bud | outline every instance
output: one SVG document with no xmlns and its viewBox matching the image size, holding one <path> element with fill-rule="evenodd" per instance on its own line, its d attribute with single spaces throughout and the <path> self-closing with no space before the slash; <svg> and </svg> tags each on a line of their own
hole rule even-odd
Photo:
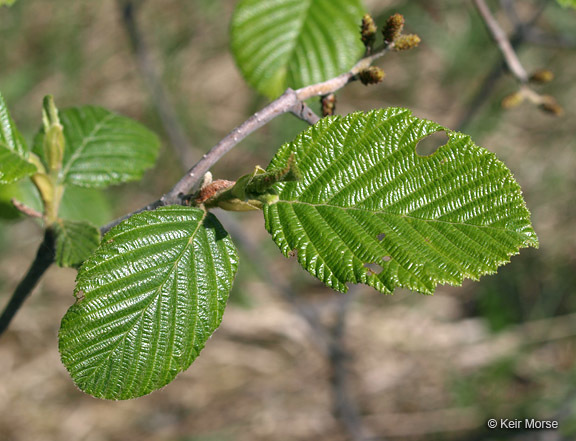
<svg viewBox="0 0 576 441">
<path fill-rule="evenodd" d="M 323 117 L 329 116 L 333 115 L 335 110 L 336 104 L 336 99 L 334 94 L 332 93 L 333 94 L 326 95 L 321 98 L 322 112 Z"/>
<path fill-rule="evenodd" d="M 385 42 L 390 43 L 394 42 L 398 38 L 402 32 L 404 25 L 404 18 L 401 14 L 397 13 L 389 17 L 383 30 L 383 34 Z"/>
<path fill-rule="evenodd" d="M 65 141 L 63 133 L 63 128 L 59 121 L 58 112 L 52 96 L 49 95 L 44 98 L 43 105 L 43 126 L 44 130 L 43 147 L 45 159 L 48 166 L 49 171 L 56 171 L 60 169 L 62 164 L 65 146 Z"/>
<path fill-rule="evenodd" d="M 547 69 L 541 69 L 536 71 L 531 74 L 529 80 L 534 83 L 538 84 L 542 84 L 547 83 L 553 80 L 554 76 L 553 72 Z"/>
<path fill-rule="evenodd" d="M 394 49 L 397 51 L 401 51 L 408 50 L 412 48 L 417 47 L 421 41 L 420 37 L 415 34 L 409 34 L 405 35 L 400 35 L 394 42 Z"/>
<path fill-rule="evenodd" d="M 375 41 L 376 37 L 377 28 L 372 17 L 366 13 L 362 19 L 361 30 L 361 38 L 363 43 L 366 48 L 372 48 Z"/>
<path fill-rule="evenodd" d="M 564 114 L 564 110 L 558 103 L 554 97 L 550 95 L 542 95 L 541 98 L 542 100 L 538 107 L 543 111 L 551 114 L 555 116 L 561 116 Z"/>
<path fill-rule="evenodd" d="M 385 72 L 380 68 L 375 66 L 371 66 L 363 70 L 358 73 L 358 79 L 365 85 L 381 83 L 385 76 Z"/>
<path fill-rule="evenodd" d="M 195 205 L 200 205 L 206 203 L 208 206 L 212 200 L 225 191 L 230 189 L 234 186 L 235 182 L 234 181 L 220 180 L 215 180 L 202 187 L 195 200 Z"/>
<path fill-rule="evenodd" d="M 501 102 L 501 107 L 504 109 L 510 109 L 516 107 L 524 101 L 524 95 L 520 92 L 516 92 L 511 94 L 510 94 L 503 98 Z"/>
</svg>

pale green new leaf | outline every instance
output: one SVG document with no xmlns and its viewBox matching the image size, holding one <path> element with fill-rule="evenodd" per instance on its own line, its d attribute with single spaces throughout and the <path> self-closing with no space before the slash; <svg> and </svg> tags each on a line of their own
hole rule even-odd
<svg viewBox="0 0 576 441">
<path fill-rule="evenodd" d="M 103 237 L 100 247 L 80 268 L 75 293 L 79 299 L 68 311 L 62 321 L 59 338 L 62 361 L 80 389 L 97 397 L 109 399 L 127 399 L 145 395 L 171 382 L 178 373 L 188 368 L 220 323 L 237 267 L 237 252 L 226 232 L 215 217 L 198 208 L 171 206 L 137 214 L 114 228 Z"/>
<path fill-rule="evenodd" d="M 65 146 L 61 177 L 62 183 L 86 187 L 101 188 L 114 184 L 140 179 L 146 169 L 154 165 L 159 147 L 159 140 L 154 133 L 132 119 L 111 112 L 103 108 L 91 106 L 84 106 L 59 111 L 60 120 L 64 130 Z M 34 152 L 43 158 L 44 154 L 42 146 L 43 130 L 41 130 L 34 143 Z"/>
<path fill-rule="evenodd" d="M 263 207 L 267 229 L 285 256 L 295 255 L 306 270 L 334 289 L 346 292 L 346 282 L 367 284 L 385 293 L 390 293 L 398 286 L 425 293 L 432 293 L 438 284 L 461 284 L 464 278 L 478 279 L 481 275 L 493 273 L 522 247 L 538 245 L 520 189 L 509 170 L 490 152 L 473 144 L 468 136 L 448 130 L 432 122 L 415 118 L 407 109 L 392 108 L 364 113 L 354 113 L 344 117 L 325 118 L 299 136 L 294 142 L 284 145 L 274 158 L 268 169 L 282 169 L 292 157 L 302 176 L 301 181 L 276 184 L 280 202 Z M 414 149 L 421 138 L 440 130 L 446 130 L 450 141 L 430 156 L 419 156 Z"/>
<path fill-rule="evenodd" d="M 36 167 L 27 161 L 28 152 L 24 141 L 22 137 L 9 114 L 7 106 L 1 94 L 0 95 L 0 184 L 7 184 L 12 183 L 32 174 L 36 171 Z"/>
<path fill-rule="evenodd" d="M 274 98 L 284 91 L 287 87 L 298 88 L 326 80 L 350 69 L 362 54 L 363 46 L 360 39 L 359 28 L 364 11 L 360 0 L 241 0 L 236 7 L 231 28 L 231 46 L 237 65 L 248 83 L 266 96 Z"/>
<path fill-rule="evenodd" d="M 10 6 L 15 3 L 16 0 L 0 0 L 0 6 Z"/>
<path fill-rule="evenodd" d="M 78 267 L 82 262 L 88 258 L 97 247 L 100 241 L 100 232 L 98 228 L 87 222 L 79 221 L 72 221 L 59 218 L 53 226 L 56 237 L 56 264 L 61 267 Z"/>
</svg>

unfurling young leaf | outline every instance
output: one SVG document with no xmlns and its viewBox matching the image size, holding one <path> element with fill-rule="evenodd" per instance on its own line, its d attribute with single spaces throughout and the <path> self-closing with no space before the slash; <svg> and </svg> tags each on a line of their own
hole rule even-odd
<svg viewBox="0 0 576 441">
<path fill-rule="evenodd" d="M 217 219 L 203 210 L 191 207 L 171 206 L 137 214 L 109 231 L 94 254 L 85 261 L 79 271 L 75 293 L 78 299 L 63 318 L 59 336 L 59 346 L 63 363 L 80 389 L 96 397 L 110 399 L 129 399 L 147 394 L 171 382 L 178 373 L 188 368 L 220 323 L 236 270 L 238 257 L 235 247 Z"/>
<path fill-rule="evenodd" d="M 134 120 L 111 112 L 100 107 L 84 106 L 59 111 L 59 118 L 64 130 L 65 148 L 61 174 L 62 183 L 84 187 L 103 188 L 111 185 L 140 179 L 145 170 L 153 166 L 158 153 L 159 141 L 155 134 Z M 43 149 L 44 129 L 37 136 L 33 150 L 47 162 Z"/>
<path fill-rule="evenodd" d="M 481 275 L 493 273 L 523 247 L 539 245 L 520 188 L 509 170 L 490 152 L 473 144 L 468 136 L 447 129 L 433 122 L 416 118 L 407 109 L 392 108 L 364 113 L 359 112 L 342 117 L 326 117 L 281 148 L 270 164 L 269 169 L 283 168 L 292 156 L 301 175 L 301 181 L 277 183 L 278 203 L 264 205 L 265 226 L 286 257 L 297 253 L 299 264 L 334 290 L 347 291 L 346 283 L 365 283 L 387 294 L 400 287 L 431 294 L 438 284 L 461 284 L 464 278 L 478 279 Z M 447 132 L 450 141 L 428 157 L 416 153 L 417 141 L 442 129 Z"/>
<path fill-rule="evenodd" d="M 287 87 L 298 88 L 326 80 L 350 69 L 362 54 L 363 48 L 359 33 L 359 25 L 364 14 L 360 0 L 241 0 L 236 7 L 231 27 L 232 51 L 238 66 L 247 82 L 261 93 L 271 98 L 278 97 Z"/>
</svg>

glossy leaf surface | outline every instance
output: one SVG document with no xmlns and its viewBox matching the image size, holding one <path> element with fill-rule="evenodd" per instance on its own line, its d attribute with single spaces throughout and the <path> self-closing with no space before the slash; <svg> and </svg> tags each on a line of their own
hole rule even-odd
<svg viewBox="0 0 576 441">
<path fill-rule="evenodd" d="M 363 46 L 360 40 L 359 27 L 364 12 L 360 0 L 241 0 L 236 8 L 231 27 L 232 51 L 243 75 L 249 84 L 268 97 L 274 98 L 280 94 L 288 87 L 297 88 L 323 81 L 346 71 L 355 63 L 362 54 Z"/>
<path fill-rule="evenodd" d="M 22 136 L 18 131 L 9 113 L 5 101 L 0 93 L 0 184 L 7 184 L 12 183 L 32 174 L 36 171 L 36 167 L 27 161 L 28 152 Z"/>
<path fill-rule="evenodd" d="M 64 109 L 59 112 L 60 121 L 64 129 L 65 147 L 61 177 L 62 183 L 86 187 L 102 188 L 114 184 L 140 179 L 145 170 L 153 166 L 158 153 L 159 141 L 155 134 L 134 120 L 114 113 L 100 107 L 84 106 L 84 107 Z M 36 138 L 34 145 L 34 152 L 43 158 L 42 140 L 43 133 L 42 130 Z"/>
<path fill-rule="evenodd" d="M 99 229 L 87 222 L 64 220 L 59 218 L 53 226 L 56 236 L 56 264 L 61 267 L 76 267 L 89 257 L 99 244 L 100 238 L 100 233 Z"/>
<path fill-rule="evenodd" d="M 280 202 L 263 207 L 267 229 L 285 256 L 296 255 L 300 264 L 327 285 L 339 291 L 347 291 L 346 283 L 363 283 L 389 294 L 398 286 L 425 293 L 432 293 L 438 284 L 461 284 L 464 278 L 478 279 L 481 275 L 493 273 L 522 247 L 539 245 L 520 189 L 509 170 L 490 152 L 473 144 L 468 136 L 447 130 L 435 123 L 415 118 L 407 109 L 391 108 L 365 113 L 354 113 L 344 117 L 325 118 L 299 136 L 294 142 L 284 145 L 271 162 L 268 170 L 284 168 L 292 156 L 302 176 L 301 181 L 276 184 Z M 430 134 L 445 129 L 450 140 L 430 156 L 421 156 L 415 152 L 418 141 Z"/>
<path fill-rule="evenodd" d="M 62 360 L 80 389 L 97 397 L 111 399 L 128 399 L 147 394 L 169 383 L 180 372 L 188 368 L 220 323 L 237 266 L 237 252 L 226 232 L 214 216 L 196 208 L 172 206 L 138 214 L 120 224 L 105 235 L 99 248 L 80 268 L 75 292 L 79 300 L 69 310 L 63 319 L 60 331 L 60 349 Z"/>
</svg>

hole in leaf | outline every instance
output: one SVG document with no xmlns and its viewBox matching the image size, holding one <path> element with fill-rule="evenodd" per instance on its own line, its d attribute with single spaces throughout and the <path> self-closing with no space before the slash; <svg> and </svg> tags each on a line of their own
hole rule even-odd
<svg viewBox="0 0 576 441">
<path fill-rule="evenodd" d="M 381 258 L 383 259 L 382 260 L 386 262 L 390 261 L 392 259 L 391 256 L 385 256 Z"/>
<path fill-rule="evenodd" d="M 366 263 L 362 266 L 364 266 L 369 274 L 377 275 L 378 274 L 384 269 L 379 265 L 375 263 Z"/>
<path fill-rule="evenodd" d="M 386 234 L 384 233 L 379 233 L 377 237 L 378 241 L 382 241 L 385 238 Z"/>
<path fill-rule="evenodd" d="M 427 136 L 421 139 L 418 143 L 416 147 L 416 153 L 420 156 L 429 156 L 435 153 L 437 149 L 444 145 L 449 141 L 449 137 L 447 135 L 445 131 L 438 131 Z"/>
<path fill-rule="evenodd" d="M 298 253 L 298 250 L 296 249 L 291 250 L 288 254 L 288 257 L 293 258 L 297 257 Z"/>
</svg>

